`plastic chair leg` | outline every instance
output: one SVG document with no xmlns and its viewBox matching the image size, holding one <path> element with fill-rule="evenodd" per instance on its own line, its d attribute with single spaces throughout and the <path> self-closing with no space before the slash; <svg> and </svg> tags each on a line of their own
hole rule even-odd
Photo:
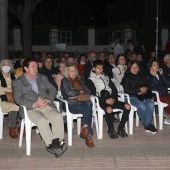
<svg viewBox="0 0 170 170">
<path fill-rule="evenodd" d="M 164 107 L 163 109 L 162 105 L 158 107 L 159 113 L 159 130 L 163 130 L 163 111 Z"/>
<path fill-rule="evenodd" d="M 19 147 L 23 146 L 22 145 L 23 135 L 25 123 L 25 121 L 26 120 L 22 119 L 21 124 L 20 134 L 19 139 Z"/>
<path fill-rule="evenodd" d="M 129 134 L 132 135 L 133 133 L 133 121 L 134 113 L 134 109 L 132 107 L 129 115 Z"/>
<path fill-rule="evenodd" d="M 67 129 L 68 127 L 67 131 L 68 130 L 67 134 L 68 132 L 68 145 L 71 146 L 72 146 L 72 131 L 73 123 L 73 119 L 71 117 L 67 116 Z"/>
<path fill-rule="evenodd" d="M 80 135 L 81 127 L 81 118 L 77 118 L 77 135 Z"/>
<path fill-rule="evenodd" d="M 3 123 L 4 115 L 1 111 L 0 114 L 0 139 L 4 138 L 3 137 Z"/>
<path fill-rule="evenodd" d="M 25 124 L 26 134 L 26 154 L 29 155 L 31 154 L 31 131 L 32 129 L 31 122 L 27 120 Z"/>
</svg>

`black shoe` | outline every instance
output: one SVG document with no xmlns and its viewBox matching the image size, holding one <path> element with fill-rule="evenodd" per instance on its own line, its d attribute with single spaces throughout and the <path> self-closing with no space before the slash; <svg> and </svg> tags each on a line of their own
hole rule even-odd
<svg viewBox="0 0 170 170">
<path fill-rule="evenodd" d="M 62 156 L 64 154 L 62 153 L 60 154 L 55 154 L 55 157 L 58 158 Z"/>
<path fill-rule="evenodd" d="M 150 124 L 151 128 L 157 131 L 158 131 L 155 127 L 154 125 Z"/>
<path fill-rule="evenodd" d="M 113 116 L 113 121 L 114 123 L 118 123 L 119 121 L 119 119 L 118 119 Z"/>
<path fill-rule="evenodd" d="M 67 143 L 64 143 L 61 145 L 60 146 L 62 150 L 62 154 L 63 153 L 67 150 L 68 146 Z"/>
<path fill-rule="evenodd" d="M 153 126 L 155 125 L 149 124 L 148 126 L 144 127 L 146 132 L 149 133 L 156 134 L 158 130 Z"/>
<path fill-rule="evenodd" d="M 117 134 L 123 138 L 128 137 L 128 136 L 125 131 L 123 127 L 122 129 L 118 129 Z"/>
<path fill-rule="evenodd" d="M 110 129 L 109 131 L 108 129 L 108 134 L 109 134 L 111 139 L 119 138 L 118 137 L 118 136 L 114 129 Z"/>
<path fill-rule="evenodd" d="M 47 151 L 53 154 L 59 155 L 63 153 L 63 152 L 60 146 L 56 146 L 51 144 L 47 147 L 46 146 Z"/>
</svg>

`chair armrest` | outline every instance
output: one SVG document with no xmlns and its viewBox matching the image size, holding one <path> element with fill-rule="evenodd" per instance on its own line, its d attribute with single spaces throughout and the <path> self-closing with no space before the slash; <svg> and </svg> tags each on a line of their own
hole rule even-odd
<svg viewBox="0 0 170 170">
<path fill-rule="evenodd" d="M 129 94 L 122 92 L 118 92 L 118 96 L 119 94 L 122 99 L 122 101 L 125 101 L 125 98 L 127 98 L 127 102 L 130 104 L 131 104 L 130 101 L 130 99 Z"/>
<path fill-rule="evenodd" d="M 159 102 L 162 102 L 160 100 L 158 91 L 154 91 L 153 89 L 152 93 L 156 94 L 157 102 L 161 103 Z"/>
<path fill-rule="evenodd" d="M 168 89 L 168 93 L 170 93 L 170 88 L 166 88 Z"/>
<path fill-rule="evenodd" d="M 67 101 L 59 97 L 57 97 L 55 98 L 64 103 L 65 103 L 66 108 L 66 112 L 69 112 L 68 103 Z M 56 101 L 52 102 L 56 105 Z"/>
</svg>

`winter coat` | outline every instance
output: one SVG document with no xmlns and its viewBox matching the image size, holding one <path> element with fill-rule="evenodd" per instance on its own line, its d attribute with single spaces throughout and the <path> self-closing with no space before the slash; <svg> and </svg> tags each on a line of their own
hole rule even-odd
<svg viewBox="0 0 170 170">
<path fill-rule="evenodd" d="M 80 95 L 80 91 L 79 90 L 75 90 L 72 82 L 70 82 L 72 81 L 64 77 L 61 81 L 61 91 L 63 98 L 64 99 L 68 101 L 68 104 L 72 104 L 79 103 L 79 101 L 73 99 L 69 99 L 69 97 L 74 97 Z M 79 76 L 77 76 L 78 80 L 79 80 L 85 94 L 91 94 L 91 92 L 87 87 L 85 84 L 85 83 L 81 77 Z"/>
<path fill-rule="evenodd" d="M 158 74 L 159 79 L 158 81 L 157 77 L 150 74 L 147 74 L 146 79 L 148 83 L 149 84 L 151 89 L 157 91 L 158 91 L 158 93 L 162 96 L 167 96 L 168 94 L 168 89 L 166 88 L 170 87 L 170 83 L 167 78 L 163 75 Z"/>
<path fill-rule="evenodd" d="M 122 80 L 122 81 L 121 85 L 122 83 L 124 90 L 125 93 L 129 94 L 130 97 L 136 97 L 139 91 L 140 92 L 141 92 L 140 88 L 143 86 L 147 88 L 147 92 L 149 92 L 150 94 L 151 90 L 151 89 L 148 84 L 144 77 L 139 74 L 140 73 L 136 74 L 128 73 L 129 74 L 125 74 Z"/>
<path fill-rule="evenodd" d="M 97 92 L 105 90 L 105 91 L 110 93 L 107 89 L 109 89 L 110 87 L 111 91 L 111 92 L 110 97 L 116 100 L 118 100 L 118 93 L 117 89 L 109 77 L 103 74 L 102 73 L 102 77 L 105 77 L 105 80 L 108 80 L 107 88 L 100 88 L 102 87 L 106 87 L 105 85 L 105 81 L 102 81 L 100 78 L 100 76 L 96 76 L 92 78 L 91 76 L 90 77 L 86 82 L 87 85 L 90 89 L 92 93 L 92 95 L 96 96 L 98 96 L 98 98 L 99 98 L 99 102 L 102 103 L 106 103 L 106 94 L 107 96 L 106 92 L 104 97 L 102 94 L 100 95 L 99 96 L 97 95 L 98 93 Z M 96 73 L 92 74 L 90 75 L 95 75 L 95 74 Z M 97 85 L 98 84 L 100 85 Z"/>
</svg>

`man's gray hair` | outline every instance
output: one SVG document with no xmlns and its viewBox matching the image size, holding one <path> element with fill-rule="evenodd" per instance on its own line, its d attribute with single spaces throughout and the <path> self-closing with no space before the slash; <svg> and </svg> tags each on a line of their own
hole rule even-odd
<svg viewBox="0 0 170 170">
<path fill-rule="evenodd" d="M 170 58 L 170 54 L 166 54 L 164 57 L 164 62 L 166 62 L 166 60 Z"/>
</svg>

